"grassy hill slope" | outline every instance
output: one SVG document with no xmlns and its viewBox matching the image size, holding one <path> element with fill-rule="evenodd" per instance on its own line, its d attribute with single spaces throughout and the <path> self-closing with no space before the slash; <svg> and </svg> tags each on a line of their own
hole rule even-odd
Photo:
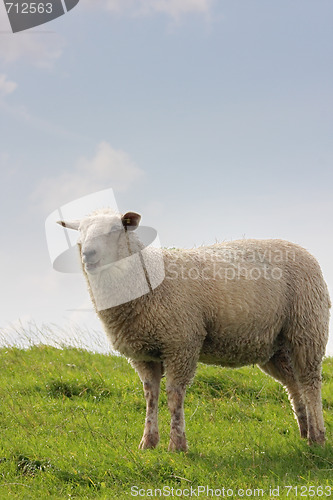
<svg viewBox="0 0 333 500">
<path fill-rule="evenodd" d="M 160 426 L 161 442 L 157 450 L 139 451 L 138 446 L 143 430 L 145 405 L 141 384 L 134 371 L 124 359 L 91 353 L 76 349 L 63 350 L 42 346 L 27 350 L 13 349 L 0 349 L 1 374 L 0 397 L 0 498 L 92 498 L 119 499 L 132 498 L 141 488 L 139 498 L 153 496 L 155 487 L 166 497 L 187 498 L 194 489 L 198 498 L 214 498 L 214 490 L 220 490 L 220 497 L 239 498 L 273 498 L 270 488 L 279 488 L 279 498 L 294 498 L 302 496 L 333 496 L 333 359 L 326 359 L 323 370 L 323 397 L 328 443 L 324 449 L 317 447 L 311 449 L 299 438 L 297 425 L 283 387 L 256 368 L 250 367 L 235 370 L 199 365 L 195 381 L 187 393 L 186 408 L 187 435 L 190 447 L 189 453 L 167 453 L 169 419 L 163 381 L 160 402 Z M 205 492 L 196 490 L 197 486 L 210 487 Z M 288 485 L 295 487 L 288 494 Z M 157 491 L 155 497 L 164 497 Z"/>
</svg>

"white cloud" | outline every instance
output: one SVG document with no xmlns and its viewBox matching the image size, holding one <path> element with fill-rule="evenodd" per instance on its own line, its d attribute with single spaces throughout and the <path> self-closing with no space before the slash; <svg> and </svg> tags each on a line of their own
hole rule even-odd
<svg viewBox="0 0 333 500">
<path fill-rule="evenodd" d="M 53 67 L 54 63 L 62 54 L 65 43 L 62 37 L 56 33 L 43 31 L 39 27 L 38 32 L 35 30 L 29 30 L 18 33 L 12 33 L 9 21 L 5 10 L 4 5 L 0 5 L 0 60 L 6 63 L 12 63 L 22 59 L 31 63 L 38 67 L 49 68 Z"/>
<path fill-rule="evenodd" d="M 98 146 L 95 156 L 90 159 L 84 157 L 80 158 L 75 168 L 71 171 L 66 171 L 55 177 L 42 179 L 31 197 L 33 201 L 45 210 L 50 211 L 61 205 L 74 200 L 82 196 L 110 187 L 117 191 L 125 191 L 144 174 L 124 151 L 113 149 L 109 143 L 105 142 L 101 142 Z"/>
<path fill-rule="evenodd" d="M 192 13 L 207 14 L 210 12 L 212 5 L 215 0 L 96 0 L 87 0 L 87 3 L 94 6 L 98 5 L 112 12 L 121 13 L 129 13 L 134 16 L 139 15 L 149 15 L 159 12 L 170 16 L 175 19 L 178 19 L 181 15 Z"/>
<path fill-rule="evenodd" d="M 7 75 L 3 74 L 0 74 L 0 97 L 11 93 L 17 88 L 17 84 L 14 82 L 7 79 Z"/>
</svg>

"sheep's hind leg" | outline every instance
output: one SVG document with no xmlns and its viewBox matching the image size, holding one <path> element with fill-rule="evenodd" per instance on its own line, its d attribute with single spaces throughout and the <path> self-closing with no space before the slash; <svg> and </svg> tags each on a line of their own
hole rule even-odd
<svg viewBox="0 0 333 500">
<path fill-rule="evenodd" d="M 158 419 L 158 402 L 160 387 L 160 383 L 163 371 L 163 367 L 161 362 L 140 362 L 132 361 L 131 363 L 138 373 L 143 384 L 145 398 L 146 400 L 146 415 L 144 433 L 138 448 L 142 449 L 155 448 L 159 442 Z"/>
<path fill-rule="evenodd" d="M 325 443 L 325 430 L 322 407 L 321 388 L 321 364 L 316 370 L 312 370 L 306 377 L 300 376 L 300 382 L 302 387 L 303 395 L 307 409 L 308 433 L 308 441 L 309 445 L 315 444 L 324 445 Z"/>
<path fill-rule="evenodd" d="M 296 418 L 297 418 L 300 434 L 302 438 L 307 438 L 308 433 L 307 412 L 305 402 L 303 398 L 299 381 L 297 380 L 290 356 L 287 350 L 280 350 L 264 365 L 260 366 L 261 369 L 280 382 L 286 387 Z"/>
<path fill-rule="evenodd" d="M 302 334 L 303 343 L 291 344 L 291 355 L 293 364 L 304 403 L 306 407 L 307 419 L 307 436 L 309 445 L 315 444 L 324 445 L 325 441 L 325 428 L 324 424 L 321 391 L 321 363 L 324 353 L 326 339 L 324 338 L 322 342 L 315 342 L 310 335 L 306 336 Z"/>
</svg>

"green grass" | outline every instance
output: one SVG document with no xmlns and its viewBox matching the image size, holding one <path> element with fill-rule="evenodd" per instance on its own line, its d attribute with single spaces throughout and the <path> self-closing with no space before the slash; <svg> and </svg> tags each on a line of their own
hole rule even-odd
<svg viewBox="0 0 333 500">
<path fill-rule="evenodd" d="M 131 487 L 136 486 L 150 493 L 149 489 L 161 488 L 172 498 L 189 498 L 187 489 L 207 486 L 212 489 L 223 489 L 233 491 L 233 498 L 274 498 L 268 490 L 279 487 L 279 498 L 287 498 L 286 484 L 299 488 L 290 493 L 288 498 L 296 498 L 312 492 L 308 487 L 331 486 L 333 495 L 333 454 L 332 439 L 333 417 L 333 359 L 326 359 L 323 370 L 323 400 L 327 433 L 327 446 L 310 448 L 299 438 L 297 426 L 285 392 L 279 384 L 253 367 L 234 370 L 199 365 L 194 383 L 187 393 L 185 411 L 190 452 L 186 453 L 167 453 L 169 420 L 163 381 L 160 402 L 160 426 L 161 442 L 156 450 L 139 451 L 138 446 L 144 425 L 145 405 L 141 384 L 131 366 L 122 358 L 90 353 L 79 349 L 59 349 L 42 346 L 24 350 L 13 348 L 0 350 L 1 369 L 0 404 L 0 499 L 12 498 L 33 499 L 91 498 L 118 499 L 150 497 L 131 496 Z M 241 496 L 239 489 L 252 490 L 252 496 Z M 215 498 L 207 491 L 196 498 Z"/>
</svg>

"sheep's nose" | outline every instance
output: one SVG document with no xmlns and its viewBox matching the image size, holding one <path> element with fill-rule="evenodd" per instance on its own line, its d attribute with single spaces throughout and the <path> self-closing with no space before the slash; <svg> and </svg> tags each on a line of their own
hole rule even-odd
<svg viewBox="0 0 333 500">
<path fill-rule="evenodd" d="M 96 254 L 96 250 L 92 249 L 90 250 L 86 250 L 82 252 L 82 259 L 84 263 L 91 261 L 95 256 Z"/>
</svg>

